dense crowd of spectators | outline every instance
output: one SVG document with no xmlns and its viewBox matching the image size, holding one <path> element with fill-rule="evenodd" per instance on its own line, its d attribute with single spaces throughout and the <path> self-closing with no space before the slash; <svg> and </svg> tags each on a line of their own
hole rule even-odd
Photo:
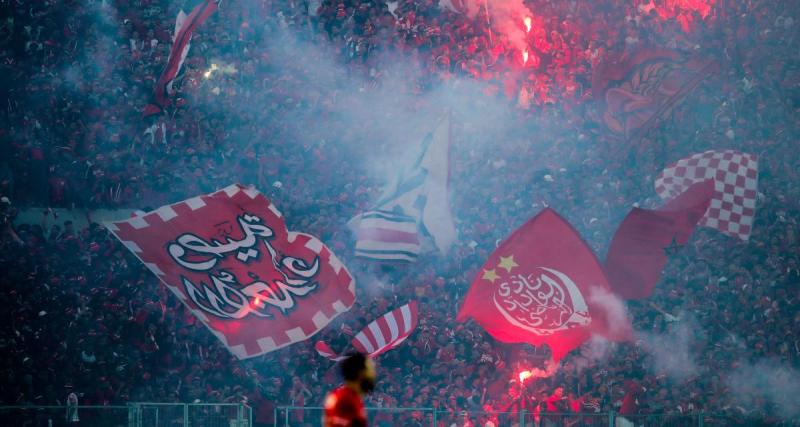
<svg viewBox="0 0 800 427">
<path fill-rule="evenodd" d="M 1 283 L 1 404 L 65 404 L 69 385 L 84 403 L 101 405 L 134 401 L 246 402 L 255 408 L 257 423 L 269 424 L 274 405 L 318 405 L 327 389 L 337 381 L 335 367 L 304 343 L 249 361 L 237 361 L 99 224 L 79 230 L 43 209 L 40 224 L 13 224 L 20 208 L 153 208 L 240 181 L 269 191 L 293 228 L 321 236 L 359 276 L 359 303 L 319 336 L 341 349 L 354 331 L 398 304 L 413 298 L 420 302 L 420 328 L 401 347 L 379 357 L 379 385 L 369 404 L 386 407 L 434 407 L 451 414 L 439 418 L 447 425 L 483 425 L 491 416 L 468 418 L 458 415 L 463 410 L 532 411 L 560 386 L 572 407 L 545 404 L 546 409 L 648 413 L 688 413 L 699 411 L 774 419 L 780 411 L 761 389 L 734 393 L 725 374 L 761 361 L 796 367 L 800 361 L 800 202 L 798 136 L 800 98 L 796 19 L 789 1 L 529 1 L 535 37 L 527 64 L 501 31 L 491 31 L 482 14 L 472 18 L 429 0 L 228 2 L 194 36 L 174 107 L 166 114 L 142 119 L 142 109 L 167 58 L 179 1 L 1 1 L 0 62 L 4 100 L 0 137 Z M 704 229 L 672 259 L 653 298 L 627 306 L 641 340 L 609 347 L 599 360 L 593 343 L 567 357 L 553 377 L 513 383 L 519 370 L 542 366 L 548 350 L 498 344 L 473 324 L 458 324 L 453 320 L 462 295 L 496 242 L 544 206 L 553 206 L 574 225 L 601 256 L 615 226 L 635 203 L 654 206 L 653 179 L 666 163 L 695 152 L 715 148 L 734 148 L 760 156 L 759 202 L 753 236 L 747 244 Z M 312 83 L 335 81 L 324 73 L 345 73 L 364 83 L 354 90 L 377 93 L 390 72 L 385 58 L 400 58 L 414 69 L 403 88 L 424 103 L 424 94 L 457 78 L 483 81 L 487 97 L 514 107 L 499 143 L 486 144 L 455 114 L 452 162 L 452 203 L 460 240 L 449 256 L 424 259 L 408 267 L 380 267 L 351 259 L 352 240 L 343 223 L 376 197 L 381 185 L 351 160 L 370 143 L 342 110 L 347 96 Z M 720 75 L 704 82 L 658 126 L 638 141 L 614 141 L 597 121 L 597 106 L 590 101 L 592 70 L 604 57 L 623 54 L 646 44 L 712 56 L 722 64 Z M 292 70 L 268 42 L 289 34 L 338 68 Z M 680 373 L 662 366 L 648 336 L 673 336 L 689 330 L 688 359 Z M 317 123 L 306 136 L 296 136 L 303 123 Z M 319 421 L 293 413 L 295 425 Z"/>
</svg>

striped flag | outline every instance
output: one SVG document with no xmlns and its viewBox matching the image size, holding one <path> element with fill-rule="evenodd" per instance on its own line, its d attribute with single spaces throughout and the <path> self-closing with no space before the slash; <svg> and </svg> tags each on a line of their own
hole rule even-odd
<svg viewBox="0 0 800 427">
<path fill-rule="evenodd" d="M 172 85 L 174 80 L 177 76 L 188 53 L 192 36 L 195 30 L 209 17 L 217 10 L 220 0 L 205 0 L 199 4 L 187 15 L 181 11 L 176 18 L 175 32 L 173 36 L 173 43 L 167 63 L 160 76 L 154 89 L 153 102 L 147 105 L 144 110 L 144 115 L 147 116 L 159 113 L 170 104 L 169 98 L 173 92 Z"/>
<path fill-rule="evenodd" d="M 367 354 L 371 357 L 375 357 L 390 349 L 394 348 L 403 342 L 413 331 L 417 324 L 417 306 L 415 300 L 384 315 L 371 323 L 354 338 L 352 345 L 360 352 Z"/>
<path fill-rule="evenodd" d="M 423 141 L 419 155 L 411 167 L 402 169 L 394 181 L 386 188 L 382 197 L 371 210 L 355 217 L 349 224 L 357 236 L 356 255 L 364 258 L 381 261 L 414 261 L 420 252 L 420 234 L 429 236 L 434 246 L 442 253 L 446 253 L 456 238 L 456 230 L 449 206 L 448 195 L 450 131 L 450 119 L 449 114 L 442 119 L 434 130 Z"/>
<path fill-rule="evenodd" d="M 337 361 L 343 360 L 346 356 L 341 356 L 334 352 L 326 342 L 318 341 L 315 345 L 315 350 L 322 356 L 330 360 Z"/>
<path fill-rule="evenodd" d="M 358 257 L 397 261 L 414 261 L 420 252 L 420 243 L 417 231 L 417 221 L 411 216 L 376 210 L 367 212 L 361 215 L 355 252 Z"/>
<path fill-rule="evenodd" d="M 408 338 L 416 327 L 418 319 L 417 302 L 413 301 L 385 314 L 371 323 L 354 337 L 351 343 L 356 350 L 373 358 L 385 352 L 398 346 Z M 322 356 L 335 361 L 343 359 L 325 343 L 321 341 L 315 344 L 316 351 Z"/>
</svg>

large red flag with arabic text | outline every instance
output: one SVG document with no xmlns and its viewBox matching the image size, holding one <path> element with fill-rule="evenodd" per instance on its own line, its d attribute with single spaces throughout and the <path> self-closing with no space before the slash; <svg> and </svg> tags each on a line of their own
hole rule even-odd
<svg viewBox="0 0 800 427">
<path fill-rule="evenodd" d="M 604 268 L 610 284 L 615 294 L 626 299 L 639 299 L 649 297 L 658 282 L 672 252 L 687 243 L 696 226 L 708 209 L 715 192 L 713 180 L 707 180 L 693 185 L 682 194 L 658 210 L 632 209 L 622 222 L 615 234 L 606 258 Z"/>
<path fill-rule="evenodd" d="M 553 359 L 557 361 L 592 335 L 598 334 L 612 340 L 623 340 L 630 337 L 631 329 L 623 304 L 612 295 L 600 264 L 591 250 L 569 223 L 548 207 L 510 235 L 488 259 L 474 280 L 457 317 L 458 322 L 471 317 L 497 340 L 510 343 L 525 342 L 536 346 L 544 344 L 551 348 Z"/>
<path fill-rule="evenodd" d="M 337 316 L 350 308 L 355 300 L 355 282 L 346 268 L 322 242 L 311 235 L 287 230 L 284 218 L 275 206 L 254 188 L 232 185 L 214 193 L 185 200 L 123 221 L 107 223 L 109 230 L 161 280 L 186 306 L 238 358 L 247 358 L 270 352 L 311 337 Z"/>
</svg>

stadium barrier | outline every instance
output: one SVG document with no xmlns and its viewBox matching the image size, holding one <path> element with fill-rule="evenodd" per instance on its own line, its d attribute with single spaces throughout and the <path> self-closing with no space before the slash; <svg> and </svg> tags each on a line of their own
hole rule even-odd
<svg viewBox="0 0 800 427">
<path fill-rule="evenodd" d="M 435 427 L 439 425 L 464 425 L 468 418 L 475 426 L 482 426 L 490 420 L 498 427 L 699 427 L 750 426 L 754 425 L 754 420 L 743 417 L 735 417 L 702 413 L 676 414 L 658 414 L 622 416 L 613 412 L 597 413 L 549 413 L 535 414 L 527 411 L 511 412 L 497 412 L 463 411 L 457 413 L 429 408 L 379 408 L 371 407 L 367 409 L 369 426 L 385 427 L 404 426 Z M 275 427 L 287 427 L 309 425 L 318 425 L 323 415 L 323 407 L 278 406 L 274 410 Z M 777 427 L 800 427 L 800 420 L 768 424 Z"/>
<path fill-rule="evenodd" d="M 252 427 L 252 409 L 248 405 L 227 403 L 167 403 L 137 402 L 121 406 L 0 406 L 0 426 L 45 427 L 79 426 L 84 427 Z"/>
</svg>

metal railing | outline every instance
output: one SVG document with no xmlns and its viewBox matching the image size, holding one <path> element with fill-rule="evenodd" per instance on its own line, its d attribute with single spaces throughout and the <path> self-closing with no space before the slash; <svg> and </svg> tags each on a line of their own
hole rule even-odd
<svg viewBox="0 0 800 427">
<path fill-rule="evenodd" d="M 428 426 L 436 425 L 435 412 L 433 408 L 417 408 L 413 407 L 401 408 L 391 408 L 371 407 L 367 408 L 368 424 L 372 426 L 382 427 L 387 426 L 400 426 L 420 424 Z M 312 425 L 320 425 L 323 417 L 323 407 L 305 407 L 283 406 L 274 408 L 275 426 L 300 426 L 308 423 Z"/>
<path fill-rule="evenodd" d="M 252 423 L 252 408 L 244 404 L 222 403 L 169 403 L 147 402 L 129 403 L 131 421 L 128 427 L 250 427 Z"/>
<path fill-rule="evenodd" d="M 387 427 L 412 425 L 436 427 L 442 423 L 446 425 L 463 425 L 467 419 L 477 426 L 482 426 L 491 421 L 496 427 L 699 427 L 750 426 L 760 421 L 739 417 L 701 413 L 679 414 L 658 414 L 623 416 L 613 412 L 595 413 L 532 413 L 527 411 L 511 412 L 492 412 L 470 411 L 455 412 L 425 408 L 377 408 L 369 407 L 367 411 L 369 426 Z M 319 425 L 323 415 L 323 407 L 314 407 L 279 406 L 274 409 L 275 427 L 301 426 L 306 424 Z M 800 427 L 800 419 L 771 424 L 782 427 Z"/>
<path fill-rule="evenodd" d="M 119 427 L 129 427 L 129 408 L 125 406 L 92 406 L 85 405 L 81 406 L 0 406 L 0 426 L 39 427 L 88 426 Z"/>
<path fill-rule="evenodd" d="M 45 427 L 77 426 L 102 427 L 252 427 L 252 408 L 243 404 L 219 403 L 171 403 L 137 402 L 121 406 L 91 406 L 87 405 L 71 406 L 0 406 L 0 426 Z"/>
</svg>

